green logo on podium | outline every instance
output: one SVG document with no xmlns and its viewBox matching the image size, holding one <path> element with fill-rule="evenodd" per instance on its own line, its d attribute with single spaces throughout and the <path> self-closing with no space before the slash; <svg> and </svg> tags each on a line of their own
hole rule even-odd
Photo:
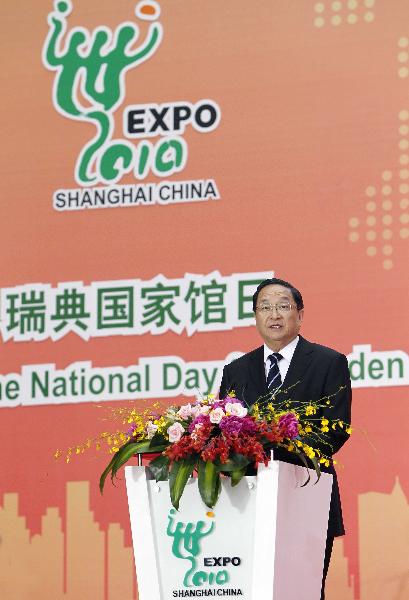
<svg viewBox="0 0 409 600">
<path fill-rule="evenodd" d="M 177 558 L 190 561 L 191 566 L 186 573 L 183 580 L 184 587 L 197 586 L 201 586 L 205 584 L 214 585 L 212 584 L 225 585 L 229 580 L 229 573 L 224 569 L 215 573 L 197 570 L 197 566 L 198 558 L 202 551 L 201 546 L 201 542 L 203 538 L 211 534 L 215 529 L 215 523 L 213 522 L 208 526 L 204 521 L 200 520 L 195 523 L 191 522 L 185 523 L 180 521 L 176 522 L 174 517 L 176 510 L 172 508 L 169 513 L 168 520 L 167 535 L 173 538 L 172 549 L 172 554 Z"/>
</svg>

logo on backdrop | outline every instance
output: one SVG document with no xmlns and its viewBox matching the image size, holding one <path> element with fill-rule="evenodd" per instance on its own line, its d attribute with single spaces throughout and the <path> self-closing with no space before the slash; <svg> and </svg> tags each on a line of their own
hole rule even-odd
<svg viewBox="0 0 409 600">
<path fill-rule="evenodd" d="M 169 177 L 184 170 L 188 157 L 188 145 L 183 136 L 187 127 L 191 127 L 199 133 L 208 133 L 217 128 L 222 114 L 217 103 L 209 99 L 201 99 L 193 103 L 185 101 L 128 105 L 123 109 L 122 119 L 115 119 L 115 113 L 124 101 L 126 93 L 126 72 L 138 67 L 157 53 L 163 37 L 163 27 L 159 20 L 161 11 L 159 3 L 152 0 L 143 0 L 136 4 L 135 13 L 139 23 L 128 21 L 121 23 L 114 31 L 104 25 L 91 30 L 79 26 L 69 29 L 68 18 L 74 8 L 70 0 L 55 1 L 55 10 L 48 15 L 49 30 L 43 49 L 43 63 L 50 70 L 55 71 L 53 102 L 57 111 L 67 118 L 92 124 L 95 128 L 95 134 L 79 152 L 74 175 L 79 188 L 57 190 L 52 199 L 56 210 L 76 210 L 92 208 L 169 204 L 219 199 L 219 194 L 215 180 L 209 178 L 187 181 L 169 181 Z M 139 183 L 128 185 L 119 185 L 124 176 L 131 176 Z M 114 138 L 115 125 L 122 124 L 123 138 Z M 162 179 L 159 183 L 142 183 L 150 174 Z"/>
</svg>

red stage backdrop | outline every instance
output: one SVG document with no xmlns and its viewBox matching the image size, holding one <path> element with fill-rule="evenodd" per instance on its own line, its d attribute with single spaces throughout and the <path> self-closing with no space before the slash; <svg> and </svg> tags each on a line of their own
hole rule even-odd
<svg viewBox="0 0 409 600">
<path fill-rule="evenodd" d="M 1 325 L 0 406 L 2 448 L 0 502 L 0 595 L 2 599 L 137 599 L 123 479 L 100 498 L 96 483 L 108 456 L 91 452 L 76 457 L 76 445 L 108 428 L 103 407 L 158 398 L 173 403 L 193 394 L 217 389 L 222 365 L 235 354 L 259 346 L 249 302 L 258 280 L 274 273 L 301 288 L 306 302 L 303 336 L 348 354 L 354 390 L 352 438 L 338 457 L 347 535 L 336 541 L 328 584 L 328 600 L 397 600 L 409 597 L 407 569 L 408 544 L 407 465 L 409 363 L 407 292 L 409 225 L 409 4 L 403 0 L 284 1 L 258 0 L 160 0 L 39 0 L 31 5 L 19 0 L 3 0 L 1 7 L 2 102 L 1 187 Z M 74 455 L 69 463 L 54 460 L 54 450 L 72 448 Z"/>
</svg>

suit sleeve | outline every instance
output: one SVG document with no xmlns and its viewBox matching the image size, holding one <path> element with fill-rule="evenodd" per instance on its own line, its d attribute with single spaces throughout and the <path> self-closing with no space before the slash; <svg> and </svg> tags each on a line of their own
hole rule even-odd
<svg viewBox="0 0 409 600">
<path fill-rule="evenodd" d="M 230 390 L 231 385 L 227 367 L 226 365 L 223 369 L 223 373 L 221 383 L 220 385 L 219 398 L 224 399 L 227 395 Z"/>
<path fill-rule="evenodd" d="M 329 365 L 324 382 L 322 397 L 332 395 L 329 405 L 323 408 L 321 414 L 316 416 L 322 417 L 328 419 L 329 423 L 329 431 L 320 434 L 319 439 L 306 439 L 305 441 L 326 455 L 331 456 L 337 452 L 349 438 L 345 430 L 346 426 L 342 427 L 336 426 L 335 430 L 331 426 L 331 422 L 339 420 L 348 426 L 351 422 L 351 401 L 352 397 L 350 376 L 347 359 L 343 354 L 337 354 Z"/>
</svg>

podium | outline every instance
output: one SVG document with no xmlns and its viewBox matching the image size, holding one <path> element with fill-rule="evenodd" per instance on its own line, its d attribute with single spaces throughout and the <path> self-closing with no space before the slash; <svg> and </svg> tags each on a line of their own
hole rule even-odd
<svg viewBox="0 0 409 600">
<path fill-rule="evenodd" d="M 320 480 L 315 484 L 316 476 L 314 471 L 310 471 L 311 481 L 302 488 L 308 474 L 306 469 L 292 464 L 271 460 L 267 467 L 259 465 L 257 476 L 245 476 L 236 487 L 231 487 L 229 478 L 223 479 L 221 494 L 215 507 L 211 510 L 202 502 L 195 477 L 188 481 L 177 511 L 171 506 L 168 481 L 155 482 L 145 467 L 125 467 L 125 474 L 139 595 L 139 600 L 170 600 L 174 598 L 209 597 L 237 597 L 247 600 L 319 600 L 320 595 L 332 483 L 332 475 L 322 473 Z"/>
</svg>

